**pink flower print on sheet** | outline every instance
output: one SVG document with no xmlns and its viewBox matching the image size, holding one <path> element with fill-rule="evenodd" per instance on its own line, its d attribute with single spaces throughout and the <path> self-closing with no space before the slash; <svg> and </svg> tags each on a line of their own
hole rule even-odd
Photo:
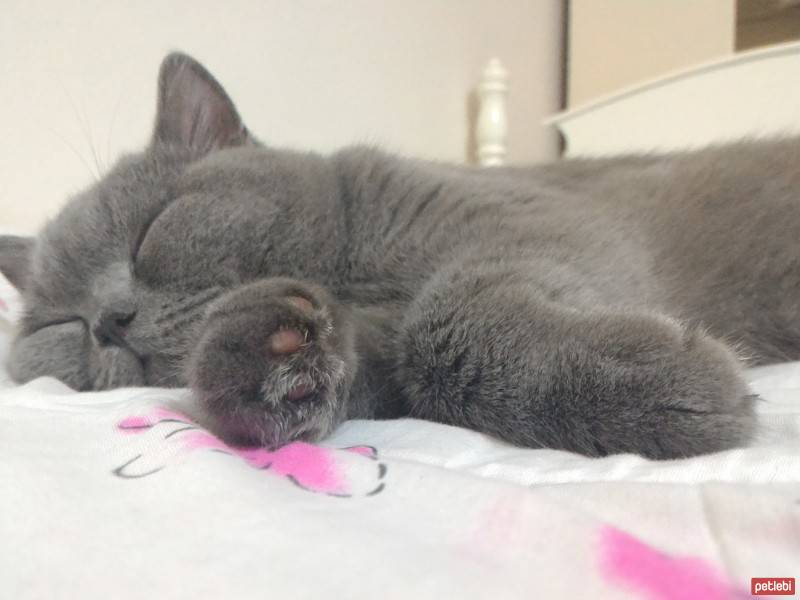
<svg viewBox="0 0 800 600">
<path fill-rule="evenodd" d="M 749 593 L 738 590 L 721 576 L 712 565 L 700 558 L 689 556 L 673 556 L 660 551 L 631 535 L 614 527 L 606 526 L 600 532 L 601 571 L 608 581 L 640 593 L 641 599 L 652 600 L 730 600 L 750 598 Z"/>
<path fill-rule="evenodd" d="M 369 446 L 358 446 L 341 449 L 332 449 L 297 441 L 272 451 L 263 448 L 239 447 L 230 446 L 183 415 L 166 409 L 156 409 L 147 415 L 127 417 L 117 424 L 118 431 L 130 434 L 158 432 L 162 442 L 135 456 L 112 471 L 114 475 L 127 479 L 135 479 L 152 475 L 164 469 L 171 458 L 202 451 L 218 452 L 240 458 L 251 467 L 283 477 L 305 490 L 337 497 L 370 496 L 381 492 L 385 486 L 386 465 L 378 459 L 377 450 Z"/>
</svg>

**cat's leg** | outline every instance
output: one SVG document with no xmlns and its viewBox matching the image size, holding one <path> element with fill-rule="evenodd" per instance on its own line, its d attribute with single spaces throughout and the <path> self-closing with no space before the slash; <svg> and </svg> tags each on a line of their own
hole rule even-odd
<svg viewBox="0 0 800 600">
<path fill-rule="evenodd" d="M 529 282 L 501 274 L 463 274 L 456 271 L 433 278 L 405 315 L 398 341 L 397 376 L 413 416 L 472 428 L 523 446 L 563 448 L 591 455 L 633 452 L 656 458 L 682 457 L 729 448 L 747 443 L 754 431 L 753 399 L 741 375 L 740 363 L 728 347 L 697 329 L 688 329 L 669 317 L 639 311 L 581 310 L 556 301 Z"/>
<path fill-rule="evenodd" d="M 295 439 L 317 439 L 327 434 L 348 415 L 346 398 L 357 367 L 352 328 L 347 312 L 320 286 L 285 278 L 271 278 L 245 285 L 220 297 L 208 309 L 197 344 L 190 354 L 187 376 L 189 384 L 213 419 L 216 431 L 231 443 L 256 443 L 269 446 L 277 446 Z"/>
</svg>

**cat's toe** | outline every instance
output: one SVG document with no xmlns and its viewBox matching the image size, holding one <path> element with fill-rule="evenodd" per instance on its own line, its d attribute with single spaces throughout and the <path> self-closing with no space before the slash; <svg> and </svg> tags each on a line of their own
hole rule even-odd
<svg viewBox="0 0 800 600">
<path fill-rule="evenodd" d="M 729 347 L 700 330 L 692 329 L 683 331 L 681 349 L 661 363 L 657 379 L 659 393 L 653 407 L 653 416 L 660 425 L 653 439 L 656 444 L 650 455 L 659 458 L 672 458 L 720 451 L 747 445 L 754 437 L 757 425 L 755 398 L 742 375 L 742 365 Z"/>
<path fill-rule="evenodd" d="M 316 309 L 311 301 L 304 297 L 295 295 L 285 297 L 287 301 L 294 306 L 305 313 L 310 314 Z"/>
</svg>

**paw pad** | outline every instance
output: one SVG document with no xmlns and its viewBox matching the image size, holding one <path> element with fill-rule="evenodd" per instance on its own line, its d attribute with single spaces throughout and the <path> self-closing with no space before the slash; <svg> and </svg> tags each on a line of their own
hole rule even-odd
<svg viewBox="0 0 800 600">
<path fill-rule="evenodd" d="M 269 339 L 269 346 L 272 352 L 276 354 L 290 354 L 298 351 L 304 343 L 305 339 L 302 333 L 294 329 L 285 329 L 274 333 Z"/>
</svg>

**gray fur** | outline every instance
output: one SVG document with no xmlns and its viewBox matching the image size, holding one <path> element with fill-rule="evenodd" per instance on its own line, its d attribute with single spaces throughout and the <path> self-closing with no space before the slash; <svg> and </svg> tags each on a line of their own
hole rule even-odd
<svg viewBox="0 0 800 600">
<path fill-rule="evenodd" d="M 140 154 L 124 157 L 103 180 L 71 200 L 30 246 L 17 238 L 0 242 L 0 267 L 23 290 L 26 309 L 8 364 L 18 382 L 50 374 L 83 391 L 130 385 L 190 385 L 213 418 L 217 432 L 232 441 L 278 445 L 292 439 L 319 439 L 345 418 L 414 416 L 476 429 L 520 445 L 569 449 L 592 455 L 631 451 L 658 458 L 687 456 L 746 444 L 754 432 L 753 399 L 741 377 L 742 356 L 755 364 L 800 358 L 800 270 L 799 139 L 753 141 L 681 154 L 562 162 L 537 167 L 482 170 L 403 159 L 370 148 L 352 147 L 328 156 L 271 149 L 253 140 L 219 84 L 191 58 L 174 53 L 162 65 L 157 121 L 152 143 Z M 301 351 L 284 356 L 270 352 L 267 341 L 282 328 L 303 333 Z M 302 310 L 288 300 L 294 295 L 312 302 L 313 310 Z"/>
</svg>

